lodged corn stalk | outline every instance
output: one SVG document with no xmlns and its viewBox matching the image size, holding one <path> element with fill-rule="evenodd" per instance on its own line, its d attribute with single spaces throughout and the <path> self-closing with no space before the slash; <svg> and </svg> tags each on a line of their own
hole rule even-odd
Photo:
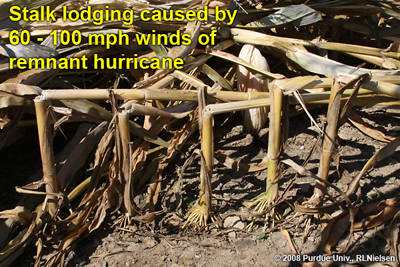
<svg viewBox="0 0 400 267">
<path fill-rule="evenodd" d="M 52 216 L 56 216 L 57 212 L 58 201 L 56 196 L 54 196 L 55 193 L 59 193 L 60 186 L 56 175 L 55 162 L 53 151 L 53 143 L 51 138 L 50 127 L 50 123 L 48 119 L 47 106 L 46 101 L 42 97 L 38 96 L 34 101 L 36 112 L 38 133 L 39 139 L 41 156 L 43 173 L 43 180 L 46 184 L 46 191 L 47 195 L 46 200 L 48 204 L 48 211 Z M 44 207 L 46 210 L 47 208 L 45 205 Z"/>
<path fill-rule="evenodd" d="M 318 172 L 318 176 L 327 182 L 329 176 L 330 164 L 332 159 L 333 153 L 337 147 L 337 142 L 335 141 L 338 135 L 338 130 L 340 126 L 340 117 L 345 115 L 348 109 L 352 108 L 352 106 L 358 93 L 360 86 L 368 81 L 369 81 L 369 74 L 365 74 L 357 76 L 346 83 L 340 82 L 347 76 L 344 74 L 337 74 L 333 78 L 329 101 L 327 117 L 327 123 L 325 131 L 325 134 L 322 145 L 322 152 Z M 319 206 L 323 204 L 323 197 L 325 196 L 327 189 L 326 183 L 317 182 L 313 195 L 308 202 L 315 206 Z M 355 86 L 355 88 L 351 96 L 341 111 L 341 98 L 345 89 L 351 88 Z"/>
<path fill-rule="evenodd" d="M 268 92 L 268 79 L 261 79 L 257 77 L 246 68 L 242 65 L 238 65 L 237 74 L 237 78 L 238 90 L 242 92 Z M 268 107 L 261 107 L 242 111 L 245 126 L 252 135 L 256 135 L 261 129 L 265 123 L 267 119 Z M 239 58 L 244 60 L 248 62 L 255 67 L 262 70 L 269 71 L 269 66 L 266 60 L 258 49 L 254 45 L 250 44 L 245 44 L 240 51 Z"/>
<path fill-rule="evenodd" d="M 123 167 L 121 172 L 122 176 L 122 183 L 124 186 L 124 197 L 123 199 L 124 203 L 124 207 L 127 214 L 126 216 L 131 217 L 135 215 L 135 211 L 132 205 L 132 189 L 131 168 L 130 164 L 131 160 L 131 155 L 129 147 L 130 139 L 129 118 L 129 114 L 127 110 L 123 110 L 117 113 L 118 121 L 119 133 L 119 137 L 121 144 L 121 155 L 120 159 L 122 162 L 121 166 Z"/>
<path fill-rule="evenodd" d="M 268 158 L 267 185 L 266 192 L 254 198 L 252 204 L 247 208 L 252 209 L 258 212 L 262 212 L 268 208 L 278 197 L 278 182 L 281 173 L 279 169 L 279 159 L 281 152 L 282 145 L 281 138 L 281 117 L 283 102 L 283 94 L 281 89 L 277 86 L 275 86 L 275 80 L 270 88 L 270 118 L 269 129 L 268 152 L 267 156 Z M 274 210 L 270 215 L 274 216 Z M 252 223 L 248 226 L 251 227 Z"/>
<path fill-rule="evenodd" d="M 206 108 L 206 92 L 202 87 L 199 91 L 199 125 L 201 136 L 201 145 L 202 151 L 200 153 L 201 162 L 200 177 L 200 190 L 198 203 L 191 208 L 188 212 L 188 219 L 184 226 L 190 223 L 193 224 L 197 224 L 201 226 L 206 226 L 209 219 L 215 222 L 217 218 L 212 209 L 212 191 L 211 182 L 214 156 L 213 137 L 213 116 L 210 109 Z"/>
<path fill-rule="evenodd" d="M 265 124 L 270 108 L 269 142 L 268 155 L 259 166 L 245 166 L 239 162 L 230 165 L 247 172 L 254 172 L 268 168 L 266 191 L 255 198 L 249 208 L 270 218 L 280 218 L 273 208 L 278 201 L 278 184 L 281 174 L 279 161 L 282 149 L 282 90 L 285 94 L 296 93 L 288 99 L 292 106 L 300 104 L 305 111 L 305 104 L 329 104 L 328 121 L 325 133 L 318 177 L 298 167 L 299 173 L 320 179 L 311 202 L 317 207 L 296 206 L 296 210 L 306 214 L 327 213 L 339 207 L 339 201 L 327 207 L 324 203 L 333 151 L 337 146 L 335 140 L 343 116 L 351 118 L 344 107 L 339 115 L 341 105 L 345 99 L 364 95 L 356 100 L 368 101 L 367 105 L 379 104 L 385 96 L 370 97 L 371 91 L 400 98 L 400 84 L 399 38 L 394 35 L 398 29 L 399 8 L 395 1 L 369 1 L 367 7 L 360 1 L 336 1 L 331 7 L 328 1 L 256 1 L 257 6 L 244 0 L 232 25 L 224 26 L 225 21 L 178 21 L 157 23 L 137 19 L 130 29 L 120 22 L 104 29 L 90 21 L 84 22 L 60 21 L 61 6 L 71 10 L 78 7 L 76 1 L 33 0 L 25 7 L 31 10 L 38 9 L 45 2 L 55 7 L 61 3 L 56 12 L 57 22 L 23 23 L 32 36 L 32 45 L 11 45 L 11 32 L 6 29 L 0 31 L 2 42 L 0 56 L 0 111 L 0 149 L 6 145 L 6 137 L 13 137 L 17 126 L 37 123 L 43 168 L 43 183 L 46 187 L 46 195 L 45 202 L 24 201 L 24 207 L 0 213 L 0 219 L 7 218 L 7 222 L 0 225 L 0 266 L 8 266 L 35 237 L 38 245 L 36 267 L 42 262 L 43 248 L 57 247 L 57 253 L 45 264 L 52 266 L 62 265 L 65 257 L 83 238 L 98 228 L 110 212 L 123 211 L 122 222 L 150 223 L 159 215 L 167 211 L 168 189 L 161 189 L 170 176 L 163 177 L 163 173 L 176 155 L 183 152 L 183 148 L 199 122 L 202 149 L 194 152 L 201 158 L 200 191 L 197 204 L 189 210 L 186 225 L 192 223 L 201 227 L 217 218 L 212 207 L 213 135 L 213 115 L 242 110 L 245 128 L 255 136 Z M 149 59 L 163 58 L 184 59 L 185 63 L 182 69 L 153 70 L 129 66 L 122 68 L 95 68 L 90 63 L 87 71 L 77 67 L 69 69 L 19 69 L 7 63 L 5 57 L 29 58 L 33 51 L 36 58 L 79 59 L 86 55 L 90 62 L 94 56 L 116 62 L 137 53 Z M 68 118 L 70 122 L 86 121 L 100 125 L 88 133 L 77 129 L 77 142 L 70 141 L 66 151 L 54 156 L 47 107 L 48 100 L 58 100 L 52 104 L 74 111 L 55 123 L 55 129 Z M 346 193 L 341 193 L 346 202 L 355 191 L 362 176 L 379 160 L 395 152 L 400 143 L 399 136 L 370 159 L 358 176 L 353 179 Z M 84 37 L 78 52 L 75 41 L 61 46 L 52 45 L 48 35 L 55 27 L 78 29 Z M 88 43 L 88 34 L 106 35 L 119 30 L 129 35 L 129 45 L 106 48 Z M 224 9 L 233 1 L 198 1 L 187 6 L 182 2 L 160 0 L 163 9 L 200 10 L 207 5 L 211 14 L 218 14 L 214 6 Z M 176 36 L 175 31 L 182 30 L 191 37 L 191 45 L 175 45 L 172 39 L 152 46 L 140 45 L 133 36 L 155 36 Z M 101 10 L 152 10 L 156 7 L 143 1 L 140 7 L 131 1 L 105 0 L 95 8 Z M 336 73 L 372 73 L 374 81 L 362 83 L 363 90 L 351 89 L 357 80 L 347 84 Z M 286 69 L 275 63 L 273 71 L 285 73 L 290 70 L 290 76 L 306 73 L 312 75 L 286 79 L 283 74 L 271 73 L 267 62 L 255 45 L 262 45 L 273 55 Z M 338 52 L 381 67 L 370 70 L 347 65 L 337 61 Z M 214 28 L 218 29 L 217 41 L 225 40 L 211 48 L 195 41 L 200 34 L 207 34 Z M 20 120 L 23 106 L 30 106 L 34 95 L 40 95 L 35 100 L 37 121 Z M 5 0 L 0 9 L 0 20 L 6 19 L 10 5 L 16 1 Z M 239 57 L 222 51 L 238 43 L 243 44 Z M 146 119 L 142 126 L 130 120 L 130 116 L 152 116 L 152 124 Z M 339 236 L 347 227 L 331 225 L 328 236 Z M 360 227 L 375 228 L 380 218 L 378 214 Z M 135 204 L 134 195 L 143 200 L 146 193 L 137 189 L 147 184 L 147 202 Z M 382 213 L 389 219 L 397 217 L 398 208 L 393 208 Z M 33 183 L 18 191 L 31 194 L 38 184 Z M 200 90 L 200 99 L 195 88 L 205 88 L 211 85 L 217 90 L 208 92 Z M 200 106 L 198 115 L 192 104 L 185 101 L 198 101 Z M 389 136 L 369 129 L 369 133 L 374 133 L 387 141 Z M 88 3 L 81 1 L 78 9 L 82 10 L 95 3 Z M 239 92 L 232 92 L 236 73 Z M 20 223 L 25 229 L 18 235 L 13 235 Z M 107 103 L 98 100 L 114 101 L 112 113 Z M 329 52 L 325 57 L 315 54 L 316 50 Z M 41 89 L 77 88 L 73 90 L 43 90 Z M 46 38 L 41 47 L 33 42 Z M 213 70 L 215 61 L 224 68 Z M 386 205 L 399 208 L 391 199 Z M 22 106 L 16 117 L 14 106 Z M 306 2 L 292 7 L 289 2 Z M 141 105 L 147 100 L 152 100 L 152 105 Z M 385 99 L 396 105 L 400 104 L 392 99 Z M 375 40 L 377 47 L 368 47 Z M 93 88 L 114 88 L 112 91 Z M 157 204 L 161 204 L 164 210 L 160 212 Z M 231 91 L 218 91 L 220 87 Z M 348 43 L 336 43 L 348 39 Z M 329 239 L 329 251 L 333 242 Z M 293 37 L 304 36 L 304 40 Z M 213 57 L 219 59 L 206 62 Z M 359 41 L 361 45 L 350 44 Z M 53 216 L 40 216 L 48 213 Z"/>
<path fill-rule="evenodd" d="M 279 157 L 281 150 L 281 116 L 283 101 L 283 96 L 282 91 L 276 86 L 272 86 L 270 94 L 270 125 L 269 134 L 268 157 L 268 166 L 267 187 L 266 192 L 253 199 L 253 203 L 247 208 L 260 212 L 266 210 L 278 197 L 278 183 L 280 172 L 278 171 L 279 161 Z M 239 90 L 243 92 L 268 92 L 268 80 L 258 78 L 245 67 L 239 65 L 237 72 L 237 81 Z M 258 108 L 242 110 L 245 126 L 249 132 L 253 135 L 257 134 L 266 122 L 268 111 L 268 106 Z M 260 70 L 269 71 L 268 63 L 259 50 L 253 45 L 249 44 L 245 44 L 240 51 L 239 57 Z"/>
<path fill-rule="evenodd" d="M 340 106 L 340 90 L 341 86 L 337 79 L 336 75 L 331 89 L 331 92 L 328 109 L 326 131 L 322 146 L 322 153 L 319 167 L 318 172 L 318 176 L 325 180 L 328 180 L 331 158 L 332 160 L 332 154 L 335 148 L 335 140 L 337 136 L 338 129 L 338 125 Z M 314 191 L 314 195 L 312 197 L 309 201 L 313 204 L 317 206 L 322 204 L 322 199 L 326 192 L 326 184 L 318 183 Z"/>
</svg>

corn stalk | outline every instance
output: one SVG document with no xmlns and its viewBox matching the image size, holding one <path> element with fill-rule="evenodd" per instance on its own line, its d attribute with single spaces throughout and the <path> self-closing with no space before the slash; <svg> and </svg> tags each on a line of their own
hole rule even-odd
<svg viewBox="0 0 400 267">
<path fill-rule="evenodd" d="M 213 116 L 207 112 L 203 111 L 202 118 L 202 137 L 201 146 L 205 164 L 201 164 L 200 181 L 201 179 L 200 190 L 200 195 L 199 200 L 200 210 L 204 215 L 204 220 L 207 221 L 210 216 L 211 208 L 211 190 L 212 192 L 211 184 L 211 180 L 213 168 Z"/>
<path fill-rule="evenodd" d="M 198 203 L 188 211 L 188 219 L 184 226 L 184 227 L 188 224 L 197 224 L 201 226 L 206 226 L 209 219 L 213 221 L 217 219 L 212 210 L 212 193 L 211 180 L 212 176 L 214 155 L 213 134 L 213 116 L 209 109 L 206 108 L 206 92 L 204 88 L 199 89 L 199 126 L 201 134 L 201 145 L 202 151 L 199 152 L 201 160 L 200 179 L 200 190 Z"/>
<path fill-rule="evenodd" d="M 351 103 L 345 105 L 345 109 L 348 110 L 354 103 L 356 95 L 360 86 L 368 80 L 368 75 L 359 75 L 350 80 L 344 74 L 340 75 L 335 75 L 332 86 L 331 91 L 328 108 L 327 121 L 325 132 L 325 134 L 322 145 L 322 152 L 318 172 L 318 176 L 322 179 L 328 181 L 330 165 L 332 159 L 332 155 L 337 145 L 336 141 L 338 130 L 340 115 L 341 98 L 344 91 L 348 88 L 356 86 L 355 95 L 350 96 Z M 309 201 L 309 203 L 316 206 L 320 206 L 323 202 L 323 198 L 326 193 L 326 183 L 318 182 L 314 190 L 314 194 Z M 342 82 L 343 80 L 347 80 L 343 86 Z"/>
<path fill-rule="evenodd" d="M 318 176 L 324 180 L 328 180 L 331 158 L 332 160 L 332 154 L 335 148 L 335 140 L 337 136 L 338 124 L 339 117 L 340 111 L 340 93 L 341 85 L 338 80 L 336 75 L 332 85 L 328 108 L 327 123 L 324 137 L 322 147 L 322 152 L 318 172 Z M 314 190 L 314 194 L 309 202 L 317 206 L 321 205 L 323 196 L 326 194 L 326 184 L 318 182 Z"/>
<path fill-rule="evenodd" d="M 268 156 L 267 187 L 266 192 L 254 198 L 253 203 L 249 205 L 248 209 L 253 209 L 258 212 L 262 212 L 268 208 L 278 198 L 279 180 L 281 173 L 279 170 L 279 158 L 282 150 L 281 129 L 281 120 L 283 104 L 283 94 L 281 89 L 276 85 L 275 81 L 272 81 L 270 89 L 270 115 L 269 130 L 268 151 L 267 158 Z M 272 210 L 271 215 L 274 216 L 274 210 Z M 251 228 L 252 224 L 248 227 Z"/>
<path fill-rule="evenodd" d="M 52 136 L 50 132 L 50 125 L 47 114 L 47 105 L 45 100 L 41 96 L 37 96 L 34 100 L 36 112 L 37 124 L 40 149 L 42 163 L 43 177 L 43 181 L 45 182 L 46 194 L 47 192 L 46 200 L 48 204 L 48 210 L 52 217 L 57 214 L 57 198 L 53 193 L 59 193 L 60 186 L 56 175 L 55 162 L 53 151 L 53 147 Z"/>
<path fill-rule="evenodd" d="M 283 102 L 283 95 L 280 89 L 273 85 L 271 91 L 271 97 L 272 101 L 270 101 L 270 127 L 269 132 L 268 155 L 268 168 L 267 181 L 271 185 L 266 186 L 270 187 L 266 194 L 269 200 L 269 204 L 274 202 L 278 196 L 278 187 L 279 173 L 277 172 L 279 163 L 279 158 L 281 151 L 282 147 L 281 132 L 281 117 Z"/>
<path fill-rule="evenodd" d="M 123 176 L 124 196 L 123 200 L 124 202 L 124 206 L 128 216 L 130 217 L 134 216 L 135 212 L 134 208 L 132 206 L 132 189 L 131 172 L 131 168 L 130 164 L 131 160 L 131 154 L 129 146 L 130 140 L 130 132 L 129 113 L 125 110 L 121 110 L 123 111 L 118 112 L 118 124 L 121 144 L 122 150 L 121 156 L 122 164 L 121 163 L 122 168 L 121 172 Z"/>
</svg>

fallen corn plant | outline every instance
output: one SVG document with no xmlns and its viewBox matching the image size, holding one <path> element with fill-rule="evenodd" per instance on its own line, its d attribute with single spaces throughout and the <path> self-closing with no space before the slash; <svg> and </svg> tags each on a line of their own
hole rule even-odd
<svg viewBox="0 0 400 267">
<path fill-rule="evenodd" d="M 398 30 L 399 6 L 395 1 L 352 1 L 308 1 L 302 4 L 287 1 L 247 2 L 233 3 L 229 10 L 239 9 L 233 25 L 215 21 L 215 5 L 225 9 L 231 4 L 212 1 L 197 3 L 184 1 L 136 4 L 130 1 L 104 1 L 100 3 L 48 0 L 17 3 L 32 10 L 48 4 L 58 11 L 64 6 L 68 9 L 82 9 L 91 6 L 104 11 L 107 6 L 116 10 L 190 9 L 197 10 L 209 5 L 209 23 L 178 21 L 158 23 L 134 18 L 135 24 L 130 29 L 117 20 L 100 26 L 89 22 L 62 21 L 57 11 L 55 22 L 18 22 L 11 26 L 1 21 L 0 68 L 0 149 L 5 149 L 22 135 L 24 127 L 37 126 L 43 173 L 34 176 L 27 186 L 18 187 L 17 191 L 27 195 L 16 207 L 0 212 L 0 217 L 7 220 L 0 223 L 1 265 L 10 265 L 32 241 L 38 242 L 36 265 L 63 265 L 68 253 L 83 239 L 102 225 L 107 215 L 116 214 L 125 230 L 132 223 L 151 223 L 165 212 L 173 213 L 173 208 L 160 210 L 166 204 L 170 179 L 168 168 L 177 156 L 185 157 L 199 141 L 193 137 L 199 127 L 201 137 L 200 184 L 192 192 L 199 192 L 197 205 L 179 212 L 188 214 L 185 226 L 192 224 L 201 228 L 218 220 L 219 204 L 213 204 L 213 181 L 219 180 L 220 173 L 215 172 L 214 157 L 233 170 L 256 174 L 267 169 L 266 188 L 249 207 L 262 215 L 277 202 L 281 177 L 280 162 L 285 153 L 283 128 L 289 121 L 280 115 L 284 113 L 283 95 L 287 96 L 293 116 L 306 111 L 312 119 L 312 107 L 328 105 L 328 123 L 325 129 L 313 118 L 313 125 L 319 127 L 318 132 L 325 134 L 318 176 L 309 174 L 318 181 L 311 201 L 315 207 L 296 205 L 297 212 L 328 217 L 340 208 L 344 210 L 334 217 L 323 233 L 323 249 L 329 254 L 350 225 L 350 231 L 363 231 L 391 221 L 386 237 L 394 242 L 390 249 L 396 256 L 397 199 L 384 196 L 376 203 L 358 207 L 357 190 L 365 189 L 359 181 L 379 161 L 397 151 L 398 139 L 377 126 L 371 127 L 354 107 L 363 106 L 398 108 L 400 95 Z M 389 144 L 377 152 L 353 178 L 345 195 L 354 201 L 350 204 L 345 196 L 328 205 L 324 196 L 331 165 L 332 152 L 337 146 L 338 129 L 347 120 L 365 134 Z M 153 58 L 159 57 L 182 58 L 186 62 L 181 70 L 123 69 L 94 69 L 91 64 L 87 70 L 31 69 L 10 68 L 9 59 L 15 57 L 29 59 L 34 54 L 42 58 L 55 57 L 59 59 L 88 57 L 91 61 L 96 53 L 99 58 L 114 60 L 133 56 Z M 242 111 L 246 130 L 255 135 L 263 128 L 268 116 L 270 108 L 268 151 L 260 163 L 245 164 L 222 149 L 214 154 L 214 148 L 220 140 L 214 140 L 215 128 L 231 131 L 215 123 L 219 114 Z M 177 30 L 192 37 L 190 46 L 168 44 L 140 46 L 133 35 L 150 36 L 152 32 L 169 36 Z M 125 46 L 113 46 L 89 45 L 89 34 L 110 34 L 119 32 L 130 35 L 130 43 Z M 82 32 L 82 45 L 54 45 L 50 32 L 65 29 Z M 32 40 L 27 46 L 10 45 L 10 26 L 12 30 L 29 29 Z M 76 130 L 76 140 L 71 140 L 63 153 L 54 154 L 59 136 L 66 128 Z M 197 36 L 217 29 L 216 45 L 208 47 L 197 44 Z M 0 3 L 0 20 L 8 17 L 10 3 Z M 57 252 L 44 263 L 43 258 L 46 248 L 53 247 Z M 352 204 L 362 220 L 353 222 Z M 201 108 L 197 108 L 199 87 L 202 91 Z M 260 92 L 240 92 L 259 86 Z M 240 49 L 254 55 L 249 58 L 242 55 Z M 77 129 L 78 123 L 93 130 Z M 266 90 L 267 79 L 271 81 L 270 91 Z M 283 229 L 284 236 L 290 240 L 290 233 Z M 185 178 L 179 178 L 183 188 Z M 44 38 L 40 45 L 36 38 Z M 341 204 L 347 202 L 348 211 Z M 341 161 L 337 155 L 335 165 Z M 370 75 L 370 80 L 362 78 Z"/>
<path fill-rule="evenodd" d="M 368 75 L 360 75 L 344 85 L 341 85 L 338 76 L 335 76 L 332 87 L 331 91 L 331 95 L 328 107 L 327 121 L 325 130 L 325 134 L 322 145 L 322 151 L 320 163 L 318 172 L 318 176 L 324 180 L 328 180 L 330 165 L 332 159 L 332 155 L 337 145 L 336 139 L 339 126 L 340 112 L 340 100 L 342 92 L 346 89 L 350 87 L 355 86 L 355 97 L 357 94 L 358 90 L 362 83 L 366 83 Z M 309 201 L 312 205 L 318 206 L 322 204 L 322 199 L 326 193 L 326 186 L 320 183 L 318 183 L 315 189 L 314 194 Z M 344 110 L 344 115 L 346 112 Z"/>
<path fill-rule="evenodd" d="M 270 120 L 268 147 L 268 152 L 267 156 L 268 160 L 268 168 L 266 188 L 266 192 L 253 199 L 253 203 L 247 209 L 253 209 L 257 212 L 261 212 L 274 202 L 279 196 L 279 181 L 281 174 L 281 170 L 279 166 L 279 160 L 282 149 L 282 139 L 281 123 L 283 103 L 283 94 L 281 89 L 277 87 L 273 81 L 270 87 L 270 111 L 269 122 Z M 272 220 L 275 220 L 275 215 L 279 220 L 279 215 L 275 214 L 275 210 L 272 210 L 271 215 Z"/>
</svg>

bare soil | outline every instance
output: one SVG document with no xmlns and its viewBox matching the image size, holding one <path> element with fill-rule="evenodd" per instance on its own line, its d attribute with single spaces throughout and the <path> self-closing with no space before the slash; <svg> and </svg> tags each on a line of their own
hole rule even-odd
<svg viewBox="0 0 400 267">
<path fill-rule="evenodd" d="M 68 255 L 66 266 L 252 266 L 301 266 L 297 261 L 284 261 L 284 255 L 293 255 L 289 243 L 281 232 L 281 226 L 288 230 L 302 255 L 325 255 L 320 248 L 322 226 L 317 218 L 295 213 L 290 204 L 302 203 L 312 195 L 316 181 L 311 178 L 298 177 L 294 181 L 295 171 L 285 167 L 287 171 L 279 183 L 281 193 L 292 183 L 285 199 L 278 207 L 284 219 L 264 228 L 264 219 L 258 219 L 250 232 L 245 230 L 250 221 L 241 211 L 245 211 L 252 198 L 265 191 L 267 170 L 254 173 L 241 173 L 230 169 L 215 161 L 215 168 L 212 181 L 214 209 L 221 221 L 200 231 L 192 228 L 180 229 L 186 220 L 176 213 L 176 200 L 172 188 L 177 178 L 176 172 L 195 148 L 200 148 L 190 142 L 183 150 L 184 154 L 177 157 L 165 173 L 163 184 L 163 206 L 158 208 L 169 212 L 160 212 L 155 222 L 149 225 L 135 223 L 123 229 L 114 224 L 119 215 L 108 216 L 100 229 L 85 239 Z M 40 159 L 34 130 L 27 128 L 25 136 L 0 152 L 1 171 L 0 206 L 2 210 L 14 207 L 20 197 L 14 192 L 14 186 L 24 184 L 27 178 L 40 168 Z M 234 114 L 226 121 L 227 115 L 215 117 L 214 143 L 216 151 L 220 149 L 233 158 L 247 164 L 258 164 L 267 154 L 268 128 L 264 129 L 258 137 L 251 137 L 244 128 L 240 114 Z M 400 154 L 398 149 L 394 154 L 377 163 L 376 167 L 361 179 L 360 188 L 363 203 L 368 203 L 398 196 L 400 182 L 397 178 L 400 173 Z M 356 176 L 365 164 L 385 143 L 369 138 L 347 122 L 339 130 L 339 150 L 342 168 L 348 171 L 351 177 Z M 301 165 L 318 138 L 317 128 L 311 125 L 306 115 L 292 116 L 283 158 L 290 158 Z M 386 241 L 379 235 L 388 227 L 387 223 L 375 229 L 354 233 L 348 251 L 344 254 L 356 260 L 356 255 L 389 255 L 386 247 Z M 386 133 L 395 136 L 399 131 L 400 112 L 394 109 L 376 109 L 370 108 L 357 111 L 366 122 Z M 196 200 L 199 192 L 199 166 L 197 162 L 186 171 L 182 184 L 183 208 L 185 212 Z M 26 253 L 12 266 L 33 266 L 35 251 L 34 243 L 28 247 Z M 332 163 L 330 181 L 345 191 L 348 187 L 349 179 L 340 179 L 334 163 Z M 316 174 L 321 153 L 318 147 L 306 168 Z M 321 266 L 355 266 L 343 261 L 321 262 Z M 326 113 L 326 107 L 310 111 L 317 121 Z M 339 251 L 347 245 L 348 233 L 342 239 L 334 250 Z M 328 192 L 333 201 L 341 196 L 329 188 Z M 308 224 L 310 230 L 306 237 L 305 230 Z M 139 198 L 146 195 L 146 187 Z M 199 136 L 193 136 L 191 140 L 196 140 Z M 281 256 L 279 262 L 276 254 Z"/>
</svg>

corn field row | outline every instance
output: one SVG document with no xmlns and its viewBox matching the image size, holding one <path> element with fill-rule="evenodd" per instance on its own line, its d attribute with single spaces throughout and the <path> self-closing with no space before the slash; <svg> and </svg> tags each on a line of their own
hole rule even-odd
<svg viewBox="0 0 400 267">
<path fill-rule="evenodd" d="M 85 237 L 100 227 L 110 213 L 119 214 L 117 223 L 122 227 L 137 223 L 151 224 L 164 213 L 175 212 L 185 221 L 179 227 L 202 231 L 219 224 L 221 211 L 212 204 L 213 197 L 212 178 L 215 163 L 237 171 L 256 172 L 268 169 L 264 192 L 252 200 L 246 208 L 249 219 L 247 231 L 260 221 L 266 229 L 286 220 L 277 207 L 284 201 L 280 182 L 285 170 L 291 168 L 300 176 L 311 177 L 314 181 L 312 194 L 304 203 L 291 203 L 294 213 L 321 218 L 327 215 L 330 220 L 325 227 L 327 235 L 320 246 L 327 255 L 346 232 L 364 231 L 385 224 L 396 229 L 400 198 L 389 198 L 377 203 L 362 204 L 358 193 L 361 180 L 378 162 L 395 153 L 400 143 L 400 137 L 391 136 L 364 122 L 356 108 L 362 106 L 398 107 L 400 95 L 400 42 L 399 34 L 400 4 L 395 1 L 341 1 L 232 1 L 228 0 L 200 1 L 185 0 L 168 2 L 156 1 L 68 1 L 46 0 L 27 2 L 21 0 L 0 3 L 0 34 L 2 43 L 0 49 L 0 150 L 12 141 L 13 131 L 19 127 L 37 127 L 42 167 L 41 179 L 15 189 L 24 196 L 15 209 L 0 211 L 0 266 L 9 266 L 23 253 L 28 244 L 36 241 L 37 251 L 35 266 L 63 266 L 67 254 Z M 130 28 L 117 21 L 100 26 L 89 22 L 30 22 L 9 23 L 7 11 L 11 5 L 25 6 L 32 10 L 48 4 L 59 11 L 63 7 L 82 10 L 89 5 L 98 10 L 109 8 L 123 10 L 132 9 L 199 10 L 208 5 L 211 15 L 215 7 L 239 11 L 232 26 L 222 22 L 150 22 L 137 21 Z M 18 70 L 9 65 L 9 58 L 71 58 L 92 57 L 96 54 L 103 58 L 129 57 L 134 54 L 149 58 L 159 57 L 182 58 L 185 63 L 182 69 L 103 69 L 74 70 L 40 69 Z M 256 137 L 263 128 L 268 127 L 267 155 L 259 164 L 249 165 L 239 162 L 222 151 L 214 151 L 215 116 L 240 112 L 247 132 Z M 351 180 L 346 191 L 329 181 L 334 158 L 338 149 L 338 131 L 346 121 L 364 134 L 387 144 L 372 156 Z M 191 45 L 172 46 L 168 45 L 139 46 L 133 36 L 129 45 L 106 48 L 100 45 L 54 46 L 50 31 L 63 29 L 78 30 L 85 34 L 123 30 L 132 34 L 170 33 L 179 29 L 193 37 Z M 315 174 L 307 169 L 307 160 L 301 165 L 284 155 L 289 117 L 300 113 L 308 114 L 309 122 L 319 130 L 321 151 L 318 170 Z M 178 189 L 185 172 L 195 162 L 200 162 L 198 201 L 182 213 L 164 208 L 165 183 L 172 182 Z M 165 171 L 183 151 L 189 141 L 201 144 L 178 170 L 174 181 L 165 181 Z M 76 123 L 76 141 L 71 140 L 64 153 L 54 154 L 53 141 L 56 135 L 63 135 L 63 125 Z M 34 40 L 27 45 L 11 45 L 9 38 L 10 29 L 28 29 Z M 211 47 L 197 44 L 195 36 L 217 28 L 217 43 Z M 308 108 L 319 105 L 326 110 L 326 123 L 316 123 Z M 398 262 L 397 237 L 391 238 L 390 253 Z M 40 260 L 45 247 L 54 247 L 54 255 L 47 261 Z M 333 202 L 327 203 L 327 188 L 335 190 L 339 197 Z M 146 203 L 136 203 L 135 196 L 142 193 Z M 345 218 L 347 227 L 337 226 Z M 363 212 L 367 214 L 360 220 L 355 218 Z M 191 139 L 197 132 L 200 140 Z M 41 36 L 44 42 L 35 42 Z"/>
</svg>

